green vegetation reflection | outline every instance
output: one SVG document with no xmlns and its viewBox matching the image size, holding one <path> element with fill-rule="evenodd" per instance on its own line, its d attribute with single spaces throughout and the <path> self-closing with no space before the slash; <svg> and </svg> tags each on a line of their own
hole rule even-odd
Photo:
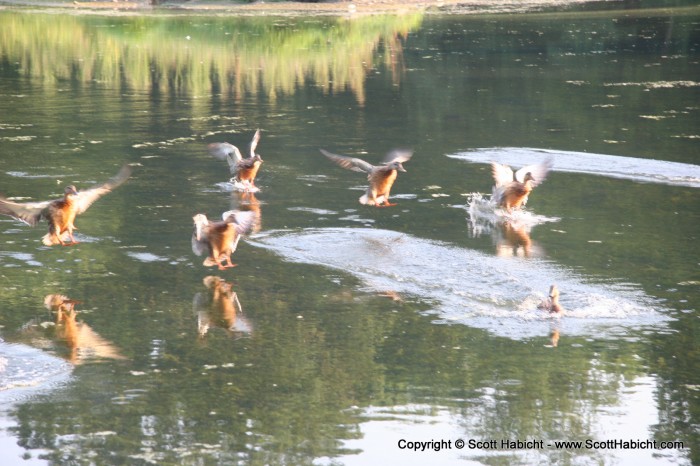
<svg viewBox="0 0 700 466">
<path fill-rule="evenodd" d="M 332 18 L 319 19 L 261 18 L 212 18 L 195 22 L 187 18 L 157 17 L 122 18 L 33 15 L 8 13 L 0 15 L 0 46 L 8 62 L 16 65 L 19 74 L 39 79 L 51 86 L 60 81 L 103 82 L 136 90 L 173 91 L 195 95 L 221 93 L 235 99 L 246 93 L 262 93 L 273 98 L 277 93 L 292 94 L 297 87 L 313 82 L 327 92 L 350 89 L 360 103 L 364 103 L 364 83 L 367 72 L 381 62 L 396 71 L 402 62 L 402 39 L 422 23 L 422 15 L 374 16 L 354 19 Z"/>
</svg>

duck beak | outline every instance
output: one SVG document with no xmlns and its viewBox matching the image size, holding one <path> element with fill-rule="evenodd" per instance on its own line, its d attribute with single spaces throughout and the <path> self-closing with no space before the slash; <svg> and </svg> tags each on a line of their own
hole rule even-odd
<svg viewBox="0 0 700 466">
<path fill-rule="evenodd" d="M 406 172 L 406 171 L 402 164 L 399 164 L 397 168 L 398 170 L 402 172 Z"/>
</svg>

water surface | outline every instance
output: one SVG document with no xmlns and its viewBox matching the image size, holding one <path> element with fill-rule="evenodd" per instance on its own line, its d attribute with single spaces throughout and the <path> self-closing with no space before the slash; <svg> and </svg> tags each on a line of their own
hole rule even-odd
<svg viewBox="0 0 700 466">
<path fill-rule="evenodd" d="M 0 312 L 2 403 L 2 461 L 50 464 L 108 462 L 131 464 L 390 464 L 549 464 L 692 464 L 700 461 L 698 350 L 699 91 L 700 10 L 685 7 L 645 11 L 593 11 L 476 17 L 407 15 L 358 18 L 88 17 L 0 12 L 0 192 L 24 203 L 57 197 L 69 182 L 83 188 L 111 177 L 124 162 L 134 165 L 130 181 L 99 201 L 77 220 L 79 246 L 47 248 L 40 243 L 46 226 L 33 229 L 7 217 L 0 219 L 0 276 L 5 304 Z M 203 212 L 213 219 L 232 207 L 253 210 L 261 215 L 258 232 L 238 247 L 233 270 L 206 268 L 191 250 L 192 215 Z M 318 148 L 377 162 L 392 147 L 413 147 L 415 154 L 393 188 L 394 208 L 368 208 L 357 203 L 367 180 L 327 161 Z M 518 166 L 551 158 L 553 170 L 510 224 L 488 207 L 491 160 Z M 232 191 L 225 163 L 209 156 L 205 144 L 225 140 L 243 148 L 258 127 L 263 131 L 258 151 L 264 159 L 255 196 Z M 528 450 L 448 449 L 418 453 L 399 449 L 398 440 L 541 439 L 548 447 Z M 554 440 L 621 439 L 683 442 L 670 449 L 647 450 L 554 448 Z M 554 281 L 559 285 L 567 315 L 554 319 L 536 307 Z M 62 321 L 44 302 L 53 293 L 75 300 L 75 315 Z"/>
</svg>

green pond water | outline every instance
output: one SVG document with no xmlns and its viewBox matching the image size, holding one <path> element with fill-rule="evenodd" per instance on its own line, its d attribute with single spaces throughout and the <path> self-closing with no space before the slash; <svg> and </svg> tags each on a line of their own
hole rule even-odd
<svg viewBox="0 0 700 466">
<path fill-rule="evenodd" d="M 591 10 L 491 16 L 404 15 L 351 18 L 248 18 L 170 15 L 114 17 L 0 11 L 0 193 L 20 203 L 59 197 L 68 183 L 82 189 L 112 177 L 124 163 L 132 164 L 132 178 L 76 219 L 78 246 L 42 246 L 45 224 L 32 228 L 9 217 L 0 217 L 0 464 L 349 464 L 623 464 L 700 464 L 700 8 L 677 7 L 651 10 Z M 215 218 L 233 207 L 259 213 L 259 230 L 240 244 L 231 270 L 205 267 L 191 249 L 192 218 L 197 212 Z M 395 207 L 377 208 L 359 205 L 366 176 L 341 169 L 320 154 L 319 148 L 377 163 L 395 146 L 415 150 L 391 191 Z M 506 221 L 489 203 L 492 160 L 518 167 L 548 159 L 553 163 L 548 178 L 532 192 L 526 208 Z M 254 194 L 233 191 L 226 163 L 207 154 L 207 143 L 227 141 L 244 149 L 257 127 L 263 131 L 258 150 L 264 161 Z M 556 282 L 567 314 L 554 319 L 536 306 Z M 75 313 L 60 320 L 45 302 L 53 294 L 74 300 Z M 529 442 L 529 448 L 504 448 L 503 440 Z M 609 442 L 653 442 L 647 448 Z"/>
</svg>

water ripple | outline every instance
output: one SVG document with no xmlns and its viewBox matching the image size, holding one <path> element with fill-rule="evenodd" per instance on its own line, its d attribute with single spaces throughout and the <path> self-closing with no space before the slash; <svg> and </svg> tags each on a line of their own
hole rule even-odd
<svg viewBox="0 0 700 466">
<path fill-rule="evenodd" d="M 691 164 L 658 160 L 600 154 L 529 148 L 484 148 L 471 151 L 448 155 L 448 157 L 479 163 L 489 163 L 493 161 L 518 167 L 541 162 L 545 158 L 549 157 L 553 158 L 554 165 L 553 170 L 563 172 L 582 173 L 615 178 L 627 179 L 635 181 L 694 187 L 700 187 L 700 166 Z"/>
</svg>

